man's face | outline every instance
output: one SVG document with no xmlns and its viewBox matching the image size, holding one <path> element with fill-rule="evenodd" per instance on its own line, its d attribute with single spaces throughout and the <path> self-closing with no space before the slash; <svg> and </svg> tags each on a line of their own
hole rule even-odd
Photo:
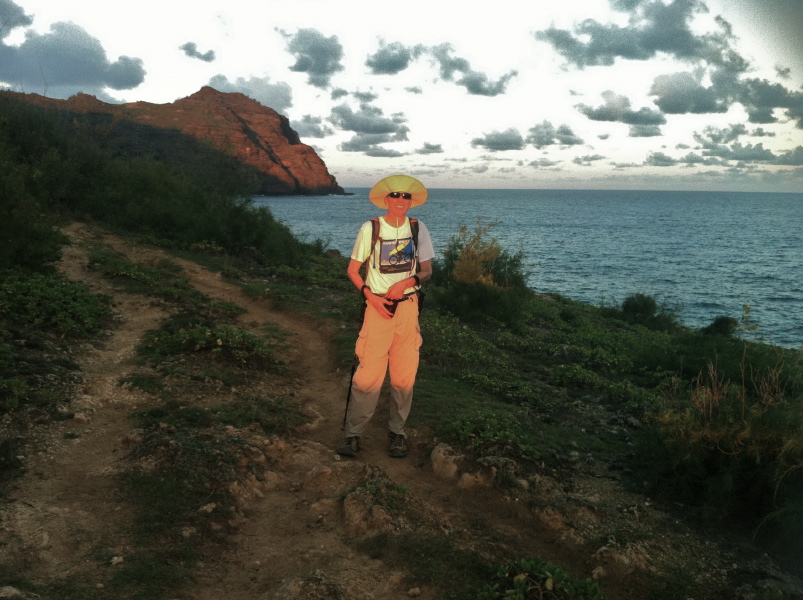
<svg viewBox="0 0 803 600">
<path fill-rule="evenodd" d="M 412 194 L 399 192 L 393 192 L 385 196 L 389 214 L 394 217 L 399 218 L 404 218 L 412 203 Z"/>
</svg>

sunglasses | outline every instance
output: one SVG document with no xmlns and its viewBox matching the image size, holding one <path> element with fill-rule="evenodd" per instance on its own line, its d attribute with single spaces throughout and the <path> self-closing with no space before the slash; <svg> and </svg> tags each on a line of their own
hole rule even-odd
<svg viewBox="0 0 803 600">
<path fill-rule="evenodd" d="M 401 198 L 407 200 L 411 200 L 412 198 L 412 194 L 410 193 L 392 192 L 388 194 L 388 197 L 395 199 Z"/>
</svg>

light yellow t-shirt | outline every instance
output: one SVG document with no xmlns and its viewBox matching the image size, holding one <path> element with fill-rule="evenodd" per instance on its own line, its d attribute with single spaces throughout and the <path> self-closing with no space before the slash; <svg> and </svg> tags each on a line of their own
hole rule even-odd
<svg viewBox="0 0 803 600">
<path fill-rule="evenodd" d="M 368 260 L 366 271 L 366 283 L 375 294 L 385 294 L 392 284 L 415 275 L 418 263 L 434 259 L 434 251 L 429 232 L 423 223 L 419 220 L 418 249 L 414 248 L 409 218 L 405 218 L 404 224 L 397 228 L 388 224 L 384 218 L 379 218 L 380 227 L 378 239 L 372 256 L 371 251 L 372 225 L 370 220 L 361 226 L 350 258 L 362 262 Z M 404 292 L 411 293 L 417 289 L 413 285 Z"/>
</svg>

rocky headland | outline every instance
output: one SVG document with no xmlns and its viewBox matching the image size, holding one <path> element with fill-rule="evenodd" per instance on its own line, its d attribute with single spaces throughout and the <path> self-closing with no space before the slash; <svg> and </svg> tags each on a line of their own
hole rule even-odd
<svg viewBox="0 0 803 600">
<path fill-rule="evenodd" d="M 17 98 L 41 106 L 80 115 L 93 129 L 93 134 L 118 154 L 127 155 L 147 154 L 159 160 L 181 157 L 186 161 L 212 148 L 241 163 L 256 182 L 255 193 L 270 195 L 320 195 L 345 193 L 312 147 L 303 144 L 285 116 L 240 93 L 226 93 L 204 86 L 200 91 L 172 103 L 160 104 L 141 102 L 122 104 L 108 104 L 86 94 L 78 94 L 66 100 L 53 99 L 34 94 L 7 92 Z"/>
</svg>

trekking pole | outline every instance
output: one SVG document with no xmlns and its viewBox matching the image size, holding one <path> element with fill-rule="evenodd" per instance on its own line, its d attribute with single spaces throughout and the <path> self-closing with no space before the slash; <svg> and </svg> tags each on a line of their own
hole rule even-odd
<svg viewBox="0 0 803 600">
<path fill-rule="evenodd" d="M 354 376 L 356 368 L 357 360 L 357 356 L 355 353 L 352 365 L 349 385 L 346 398 L 346 402 L 344 415 L 342 429 L 345 430 L 346 426 L 348 410 L 351 394 Z"/>
<path fill-rule="evenodd" d="M 349 402 L 350 402 L 353 380 L 358 359 L 356 352 L 355 353 L 352 364 L 350 379 L 346 399 L 346 403 L 342 429 L 345 430 L 346 426 Z M 358 322 L 361 327 L 364 322 L 366 309 L 366 304 L 363 302 Z"/>
</svg>

